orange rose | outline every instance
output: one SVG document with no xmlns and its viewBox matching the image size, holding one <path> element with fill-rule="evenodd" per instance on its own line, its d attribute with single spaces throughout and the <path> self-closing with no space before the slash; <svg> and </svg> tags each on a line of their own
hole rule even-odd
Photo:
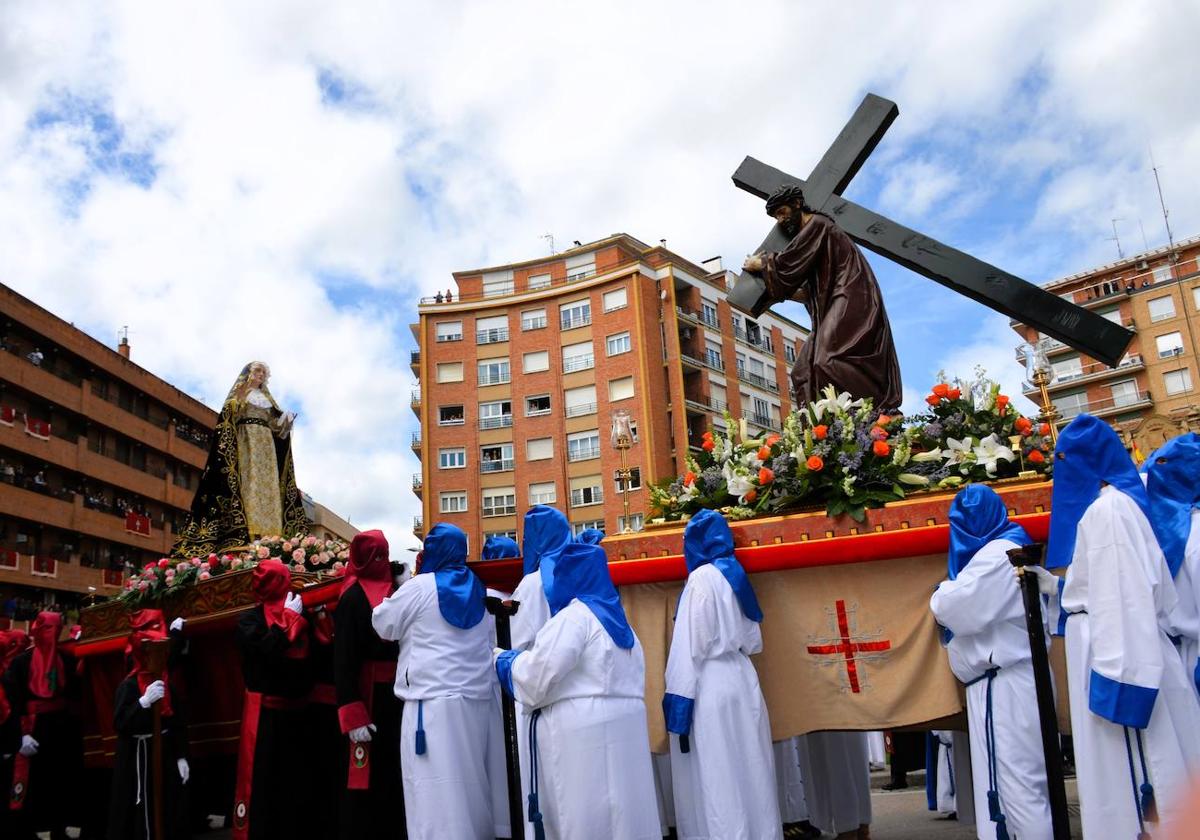
<svg viewBox="0 0 1200 840">
<path fill-rule="evenodd" d="M 765 444 L 767 446 L 774 446 L 780 439 L 781 441 L 781 436 L 777 434 L 772 434 L 766 439 Z"/>
<path fill-rule="evenodd" d="M 1010 399 L 1007 395 L 999 394 L 996 398 L 996 402 L 997 406 L 1002 407 L 1009 405 Z"/>
<path fill-rule="evenodd" d="M 926 401 L 929 405 L 934 406 L 939 405 L 941 401 L 941 397 L 935 394 L 932 394 L 926 397 Z"/>
<path fill-rule="evenodd" d="M 876 425 L 881 426 L 885 426 L 892 422 L 892 418 L 886 415 L 880 415 L 876 421 Z"/>
<path fill-rule="evenodd" d="M 702 435 L 702 440 L 713 440 L 713 435 L 712 431 L 705 431 Z"/>
<path fill-rule="evenodd" d="M 1022 435 L 1028 435 L 1032 430 L 1032 422 L 1027 418 L 1022 416 L 1017 418 L 1014 424 L 1015 429 Z"/>
<path fill-rule="evenodd" d="M 1039 464 L 1044 463 L 1045 459 L 1041 451 L 1035 449 L 1028 454 L 1028 460 L 1030 463 Z"/>
<path fill-rule="evenodd" d="M 1040 435 L 1045 436 L 1050 435 L 1050 425 L 1047 423 L 1041 423 L 1038 430 Z"/>
<path fill-rule="evenodd" d="M 957 388 L 951 388 L 947 393 L 947 397 L 951 400 L 958 400 L 961 396 L 961 390 Z"/>
<path fill-rule="evenodd" d="M 873 440 L 886 440 L 889 436 L 888 432 L 883 428 L 876 426 L 871 429 L 869 434 Z"/>
<path fill-rule="evenodd" d="M 872 450 L 877 457 L 887 457 L 890 453 L 890 446 L 885 440 L 877 440 L 873 443 Z"/>
<path fill-rule="evenodd" d="M 808 458 L 806 463 L 808 470 L 815 472 L 822 470 L 824 466 L 823 459 L 817 455 L 813 455 Z"/>
<path fill-rule="evenodd" d="M 745 493 L 743 498 L 745 503 L 752 503 L 756 500 L 757 496 L 757 490 L 752 489 Z"/>
<path fill-rule="evenodd" d="M 695 482 L 696 478 L 695 474 L 691 471 L 687 471 L 684 475 L 683 480 L 685 486 L 690 486 Z"/>
<path fill-rule="evenodd" d="M 760 485 L 765 485 L 771 483 L 774 479 L 775 475 L 771 469 L 765 467 L 759 468 L 758 477 L 758 481 Z"/>
<path fill-rule="evenodd" d="M 710 453 L 715 447 L 713 440 L 709 439 L 705 439 L 702 444 L 702 449 Z"/>
<path fill-rule="evenodd" d="M 763 446 L 757 451 L 757 456 L 760 461 L 764 461 L 768 460 L 771 456 L 771 450 L 769 446 Z"/>
<path fill-rule="evenodd" d="M 950 390 L 949 386 L 944 383 L 937 383 L 932 389 L 933 394 L 939 397 L 948 397 Z"/>
<path fill-rule="evenodd" d="M 818 425 L 813 428 L 813 435 L 815 439 L 822 440 L 826 438 L 828 433 L 828 426 L 823 424 L 822 425 Z"/>
</svg>

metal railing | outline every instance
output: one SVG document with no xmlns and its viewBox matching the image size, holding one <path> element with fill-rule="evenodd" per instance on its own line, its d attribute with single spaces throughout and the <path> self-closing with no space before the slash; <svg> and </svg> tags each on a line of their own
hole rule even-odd
<svg viewBox="0 0 1200 840">
<path fill-rule="evenodd" d="M 545 328 L 547 325 L 547 318 L 544 316 L 541 317 L 528 319 L 523 319 L 521 323 L 521 327 L 523 331 L 526 331 Z"/>
<path fill-rule="evenodd" d="M 725 412 L 728 408 L 727 402 L 711 398 L 686 396 L 685 401 L 699 405 L 717 412 Z"/>
<path fill-rule="evenodd" d="M 423 518 L 420 516 L 414 516 L 413 523 L 413 531 L 418 534 L 423 533 Z"/>
<path fill-rule="evenodd" d="M 572 450 L 568 449 L 568 461 L 573 462 L 599 458 L 600 456 L 600 448 L 598 443 L 590 447 Z"/>
<path fill-rule="evenodd" d="M 751 423 L 765 429 L 773 431 L 781 431 L 781 424 L 775 421 L 771 418 L 764 415 L 756 414 L 750 414 L 746 419 Z"/>
<path fill-rule="evenodd" d="M 420 351 L 412 351 L 410 355 L 410 365 L 419 365 L 420 361 Z"/>
<path fill-rule="evenodd" d="M 509 339 L 509 332 L 507 327 L 494 328 L 476 331 L 476 342 L 480 345 L 494 343 L 507 342 Z"/>
<path fill-rule="evenodd" d="M 703 364 L 711 369 L 724 371 L 722 355 L 711 351 L 707 351 L 703 360 Z"/>
<path fill-rule="evenodd" d="M 565 417 L 573 417 L 591 414 L 595 414 L 597 409 L 597 404 L 593 402 L 574 406 L 568 405 L 565 410 Z"/>
<path fill-rule="evenodd" d="M 570 316 L 563 315 L 560 319 L 560 330 L 568 330 L 590 325 L 592 321 L 590 313 L 586 315 Z"/>
<path fill-rule="evenodd" d="M 583 492 L 579 490 L 571 490 L 571 507 L 579 507 L 595 505 L 599 505 L 604 503 L 604 491 L 594 492 L 590 495 L 590 499 L 584 497 Z"/>
<path fill-rule="evenodd" d="M 1133 394 L 1116 396 L 1104 399 L 1069 405 L 1062 405 L 1056 402 L 1055 406 L 1060 412 L 1060 422 L 1065 422 L 1082 413 L 1086 413 L 1101 416 L 1150 404 L 1151 398 L 1149 391 L 1138 391 Z"/>
<path fill-rule="evenodd" d="M 435 341 L 438 343 L 445 343 L 457 341 L 461 341 L 464 335 L 460 332 L 456 333 L 441 335 L 443 334 L 437 334 Z"/>
<path fill-rule="evenodd" d="M 421 402 L 421 394 L 419 390 L 415 390 L 411 392 L 411 397 L 410 401 L 412 406 L 416 407 L 420 406 Z"/>
<path fill-rule="evenodd" d="M 738 376 L 740 380 L 775 393 L 779 391 L 777 383 L 767 379 L 763 376 L 745 371 L 739 367 Z"/>
<path fill-rule="evenodd" d="M 414 473 L 412 476 L 412 490 L 421 490 L 423 486 L 423 476 L 419 473 Z"/>
<path fill-rule="evenodd" d="M 512 414 L 503 414 L 505 415 L 486 417 L 480 417 L 478 424 L 480 430 L 485 430 L 511 427 L 513 422 Z"/>
<path fill-rule="evenodd" d="M 594 368 L 594 354 L 587 354 L 587 355 L 571 357 L 563 360 L 563 373 L 569 373 Z"/>
<path fill-rule="evenodd" d="M 509 384 L 511 381 L 511 370 L 499 372 L 493 375 L 484 373 L 478 376 L 478 386 L 486 386 L 502 384 Z"/>
<path fill-rule="evenodd" d="M 480 469 L 480 473 L 486 473 L 510 471 L 514 470 L 515 461 L 511 458 L 504 458 L 500 459 L 487 459 L 481 460 Z"/>
<path fill-rule="evenodd" d="M 511 515 L 515 515 L 516 511 L 516 507 L 515 502 L 512 504 L 503 503 L 498 505 L 494 504 L 489 506 L 485 498 L 483 505 L 481 515 L 483 517 L 493 517 Z"/>
<path fill-rule="evenodd" d="M 422 437 L 420 432 L 413 432 L 411 436 L 411 447 L 415 449 L 421 448 L 422 444 Z"/>
</svg>

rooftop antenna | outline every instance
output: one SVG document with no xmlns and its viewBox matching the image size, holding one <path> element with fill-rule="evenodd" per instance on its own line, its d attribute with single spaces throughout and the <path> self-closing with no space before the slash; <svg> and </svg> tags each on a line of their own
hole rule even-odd
<svg viewBox="0 0 1200 840">
<path fill-rule="evenodd" d="M 554 240 L 554 237 L 552 233 L 548 233 L 538 237 L 547 241 L 552 255 L 556 252 Z"/>
<path fill-rule="evenodd" d="M 1154 175 L 1165 227 L 1168 238 L 1169 253 L 1168 258 L 1172 265 L 1175 261 L 1173 235 L 1169 222 L 1169 212 L 1165 205 L 1161 184 L 1156 164 L 1153 158 L 1153 154 L 1151 149 L 1150 154 L 1152 165 L 1152 171 Z"/>
<path fill-rule="evenodd" d="M 128 341 L 129 331 L 129 325 L 124 325 L 118 332 L 118 337 L 121 343 L 125 343 Z"/>
<path fill-rule="evenodd" d="M 1148 252 L 1150 250 L 1148 244 L 1148 240 L 1145 233 L 1143 224 L 1141 219 L 1139 219 L 1139 227 L 1143 241 L 1144 251 Z"/>
<path fill-rule="evenodd" d="M 1117 228 L 1117 222 L 1124 220 L 1119 218 L 1113 218 L 1111 220 L 1113 232 L 1113 237 L 1109 238 L 1111 241 L 1115 241 L 1118 252 L 1119 261 L 1124 259 L 1123 251 L 1121 245 Z"/>
</svg>

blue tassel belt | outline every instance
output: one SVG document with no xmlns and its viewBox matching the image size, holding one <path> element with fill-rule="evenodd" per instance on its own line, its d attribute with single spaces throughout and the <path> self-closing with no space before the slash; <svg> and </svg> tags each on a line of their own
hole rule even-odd
<svg viewBox="0 0 1200 840">
<path fill-rule="evenodd" d="M 1142 780 L 1139 786 L 1137 778 L 1130 735 L 1131 727 L 1123 727 L 1129 766 L 1131 785 L 1139 826 L 1138 840 L 1149 840 L 1150 836 L 1146 831 L 1145 822 L 1158 823 L 1158 817 L 1153 786 L 1150 781 L 1144 751 L 1141 729 L 1133 728 L 1141 768 Z"/>
<path fill-rule="evenodd" d="M 996 840 L 1010 840 L 998 790 L 998 777 L 996 759 L 996 744 L 994 724 L 993 685 L 995 677 L 1000 670 L 999 666 L 994 666 L 966 684 L 968 687 L 984 680 L 987 681 L 986 691 L 985 738 L 987 752 L 988 782 L 987 798 L 990 820 L 996 824 Z"/>
<path fill-rule="evenodd" d="M 528 804 L 528 821 L 533 824 L 535 840 L 545 840 L 545 833 L 542 815 L 539 808 L 538 768 L 539 764 L 539 751 L 537 733 L 537 728 L 541 713 L 541 709 L 535 709 L 530 716 L 529 731 L 529 747 L 531 759 Z"/>
</svg>

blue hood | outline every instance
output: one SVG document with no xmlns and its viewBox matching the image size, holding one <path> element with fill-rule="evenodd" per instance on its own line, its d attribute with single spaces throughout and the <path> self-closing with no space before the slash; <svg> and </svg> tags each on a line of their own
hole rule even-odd
<svg viewBox="0 0 1200 840">
<path fill-rule="evenodd" d="M 1131 498 L 1149 519 L 1150 513 L 1147 492 L 1130 457 L 1115 431 L 1104 422 L 1092 416 L 1084 414 L 1075 418 L 1060 434 L 1055 450 L 1050 530 L 1045 564 L 1047 568 L 1065 567 L 1072 561 L 1078 524 L 1089 506 L 1099 495 L 1103 482 L 1111 485 Z"/>
<path fill-rule="evenodd" d="M 589 528 L 582 531 L 576 539 L 577 542 L 594 545 L 600 545 L 605 536 L 604 532 L 594 528 Z"/>
<path fill-rule="evenodd" d="M 444 619 L 453 626 L 463 629 L 474 627 L 482 619 L 485 609 L 485 590 L 481 582 L 466 565 L 467 541 L 465 533 L 455 526 L 445 523 L 437 523 L 424 539 L 420 574 L 433 573 L 436 580 L 439 608 Z"/>
<path fill-rule="evenodd" d="M 1006 506 L 998 494 L 989 487 L 981 484 L 970 484 L 957 494 L 950 508 L 950 545 L 948 555 L 948 578 L 953 581 L 983 546 L 996 539 L 1006 539 L 1023 546 L 1030 543 L 1031 539 L 1022 527 L 1009 521 Z"/>
<path fill-rule="evenodd" d="M 495 560 L 520 557 L 520 549 L 515 541 L 505 536 L 492 536 L 487 539 L 483 547 L 481 560 Z"/>
<path fill-rule="evenodd" d="M 531 508 L 525 515 L 523 541 L 523 573 L 527 575 L 540 569 L 543 588 L 548 598 L 556 560 L 564 548 L 571 543 L 572 537 L 570 525 L 565 515 L 556 508 L 543 505 L 538 505 Z"/>
<path fill-rule="evenodd" d="M 1191 527 L 1192 511 L 1200 499 L 1200 438 L 1194 433 L 1188 433 L 1168 441 L 1147 459 L 1144 469 L 1148 476 L 1147 491 L 1150 503 L 1150 521 L 1171 572 L 1175 576 L 1183 562 Z"/>
<path fill-rule="evenodd" d="M 618 647 L 629 649 L 633 647 L 635 637 L 625 614 L 608 569 L 606 552 L 598 546 L 581 543 L 570 543 L 557 558 L 552 586 L 546 591 L 551 614 L 555 615 L 574 599 L 578 599 L 590 609 Z"/>
<path fill-rule="evenodd" d="M 684 555 L 689 574 L 704 565 L 712 563 L 729 583 L 746 618 L 756 622 L 762 622 L 763 614 L 752 586 L 744 569 L 735 557 L 732 531 L 723 516 L 714 510 L 702 509 L 689 520 L 684 533 Z"/>
</svg>

